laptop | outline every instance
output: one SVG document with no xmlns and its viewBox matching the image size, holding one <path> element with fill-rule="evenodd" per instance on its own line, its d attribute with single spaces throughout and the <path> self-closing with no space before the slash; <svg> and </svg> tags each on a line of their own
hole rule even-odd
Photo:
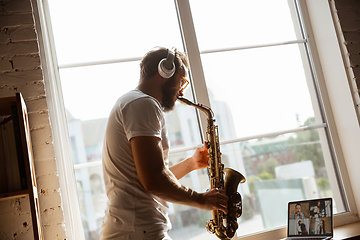
<svg viewBox="0 0 360 240">
<path fill-rule="evenodd" d="M 299 201 L 289 202 L 288 205 L 288 212 L 287 235 L 286 239 L 290 240 L 294 240 L 327 239 L 331 239 L 333 236 L 333 205 L 332 198 L 322 198 L 320 199 L 315 199 Z"/>
</svg>

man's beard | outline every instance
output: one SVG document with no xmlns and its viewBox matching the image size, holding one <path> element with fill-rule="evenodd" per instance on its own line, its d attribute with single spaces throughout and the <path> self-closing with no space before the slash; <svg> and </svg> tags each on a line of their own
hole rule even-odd
<svg viewBox="0 0 360 240">
<path fill-rule="evenodd" d="M 166 112 L 170 111 L 174 109 L 176 99 L 174 98 L 176 97 L 178 92 L 179 92 L 179 88 L 174 85 L 176 85 L 176 81 L 175 81 L 171 78 L 169 79 L 168 79 L 162 87 L 162 104 L 164 112 Z"/>
</svg>

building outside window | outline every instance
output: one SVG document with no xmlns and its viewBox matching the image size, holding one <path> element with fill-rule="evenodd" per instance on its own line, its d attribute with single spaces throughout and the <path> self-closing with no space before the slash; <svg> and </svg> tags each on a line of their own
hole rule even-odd
<svg viewBox="0 0 360 240">
<path fill-rule="evenodd" d="M 147 0 L 121 1 L 109 0 L 101 1 L 66 1 L 45 0 L 52 46 L 58 71 L 56 80 L 61 86 L 60 93 L 62 97 L 66 114 L 66 123 L 72 156 L 64 161 L 70 161 L 73 168 L 83 234 L 86 239 L 98 239 L 101 228 L 101 221 L 106 205 L 106 194 L 102 185 L 101 151 L 102 141 L 108 115 L 118 97 L 135 87 L 139 79 L 139 64 L 142 57 L 147 51 L 156 46 L 175 47 L 189 56 L 191 88 L 185 92 L 185 97 L 208 106 L 214 111 L 219 131 L 223 164 L 242 173 L 248 180 L 237 188 L 243 198 L 243 214 L 239 219 L 238 238 L 281 227 L 286 224 L 286 207 L 288 201 L 325 197 L 334 197 L 334 213 L 345 213 L 348 208 L 342 184 L 338 176 L 336 148 L 328 119 L 327 104 L 322 98 L 317 69 L 314 63 L 314 52 L 308 37 L 311 33 L 305 22 L 304 2 L 293 0 L 210 1 L 192 0 L 187 1 Z M 205 141 L 206 116 L 194 108 L 177 103 L 174 111 L 167 113 L 166 118 L 171 142 L 170 163 L 174 164 L 192 155 L 193 151 Z M 191 239 L 218 239 L 204 229 L 211 216 L 209 212 L 170 203 L 170 217 L 173 227 L 170 235 L 174 240 Z M 181 183 L 201 193 L 210 187 L 206 171 L 196 171 L 181 179 Z"/>
</svg>

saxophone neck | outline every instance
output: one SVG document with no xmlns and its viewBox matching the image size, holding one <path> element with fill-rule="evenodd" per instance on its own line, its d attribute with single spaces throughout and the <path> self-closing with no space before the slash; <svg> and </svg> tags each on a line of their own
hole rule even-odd
<svg viewBox="0 0 360 240">
<path fill-rule="evenodd" d="M 178 101 L 186 105 L 192 106 L 202 111 L 207 115 L 208 119 L 212 119 L 214 114 L 210 107 L 208 107 L 198 103 L 194 103 L 187 99 L 182 97 L 177 97 Z"/>
</svg>

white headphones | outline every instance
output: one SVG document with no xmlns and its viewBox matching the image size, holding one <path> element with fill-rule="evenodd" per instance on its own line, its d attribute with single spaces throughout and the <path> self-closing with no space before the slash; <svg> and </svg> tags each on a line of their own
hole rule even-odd
<svg viewBox="0 0 360 240">
<path fill-rule="evenodd" d="M 175 57 L 175 53 L 173 50 L 167 49 L 168 51 L 167 58 L 162 59 L 159 63 L 158 66 L 158 71 L 161 77 L 162 76 L 164 78 L 171 78 L 174 74 L 176 69 L 175 66 L 174 61 Z"/>
</svg>

